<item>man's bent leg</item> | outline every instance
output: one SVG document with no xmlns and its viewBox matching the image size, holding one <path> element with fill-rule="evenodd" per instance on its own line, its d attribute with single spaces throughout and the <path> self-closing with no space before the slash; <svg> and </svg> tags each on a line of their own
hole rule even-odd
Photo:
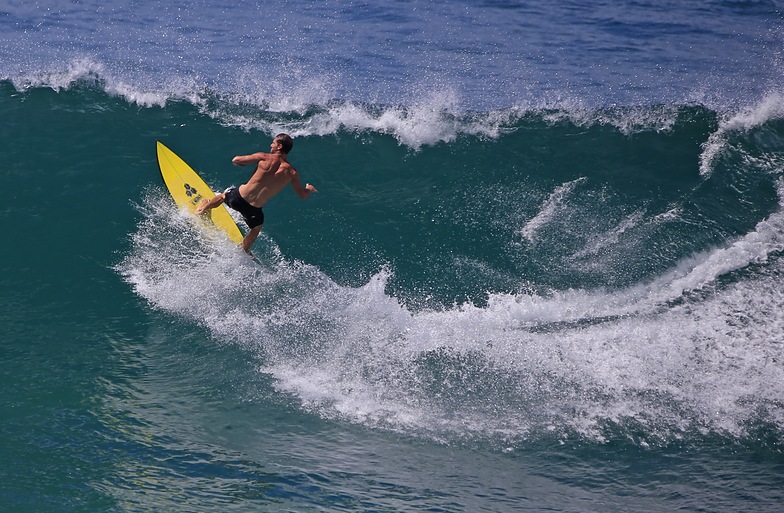
<svg viewBox="0 0 784 513">
<path fill-rule="evenodd" d="M 251 229 L 246 235 L 243 240 L 242 244 L 242 248 L 245 252 L 250 253 L 250 249 L 253 244 L 257 238 L 263 226 L 258 226 Z"/>
<path fill-rule="evenodd" d="M 211 199 L 203 199 L 196 208 L 195 213 L 198 215 L 205 213 L 205 212 L 218 206 L 224 202 L 225 198 L 225 193 L 222 193 L 215 196 Z"/>
</svg>

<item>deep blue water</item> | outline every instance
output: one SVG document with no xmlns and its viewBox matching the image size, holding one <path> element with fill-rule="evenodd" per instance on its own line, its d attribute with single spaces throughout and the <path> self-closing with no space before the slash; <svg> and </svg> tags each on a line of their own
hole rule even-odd
<svg viewBox="0 0 784 513">
<path fill-rule="evenodd" d="M 0 169 L 7 194 L 0 216 L 6 242 L 0 257 L 2 340 L 0 425 L 0 511 L 777 511 L 784 500 L 784 181 L 784 111 L 781 6 L 773 2 L 364 2 L 271 3 L 51 1 L 0 6 Z M 320 192 L 303 203 L 287 190 L 265 207 L 267 219 L 252 262 L 236 247 L 212 236 L 171 204 L 156 168 L 155 140 L 164 141 L 219 190 L 247 179 L 247 171 L 230 165 L 232 156 L 267 149 L 270 137 L 283 130 L 296 137 L 290 160 Z"/>
</svg>

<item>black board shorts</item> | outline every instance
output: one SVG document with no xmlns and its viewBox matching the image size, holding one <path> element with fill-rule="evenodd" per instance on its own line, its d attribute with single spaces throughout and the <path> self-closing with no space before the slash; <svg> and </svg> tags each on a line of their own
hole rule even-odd
<svg viewBox="0 0 784 513">
<path fill-rule="evenodd" d="M 224 201 L 226 205 L 239 212 L 250 229 L 264 224 L 264 214 L 262 208 L 250 205 L 240 194 L 237 186 L 232 186 L 224 191 Z"/>
</svg>

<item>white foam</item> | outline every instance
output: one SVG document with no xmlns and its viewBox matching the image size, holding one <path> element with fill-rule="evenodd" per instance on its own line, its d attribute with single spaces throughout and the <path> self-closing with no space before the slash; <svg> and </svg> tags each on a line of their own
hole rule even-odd
<svg viewBox="0 0 784 513">
<path fill-rule="evenodd" d="M 591 107 L 567 97 L 552 103 L 544 102 L 480 113 L 467 112 L 458 94 L 449 87 L 429 87 L 425 85 L 410 88 L 409 101 L 404 105 L 378 105 L 341 100 L 338 80 L 328 74 L 312 75 L 310 70 L 288 63 L 285 77 L 268 77 L 260 70 L 235 77 L 214 77 L 218 84 L 189 74 L 161 76 L 148 72 L 111 68 L 93 57 L 80 57 L 45 69 L 29 70 L 5 77 L 19 89 L 49 87 L 59 91 L 68 89 L 81 82 L 92 83 L 110 93 L 142 107 L 162 107 L 171 101 L 186 101 L 220 122 L 248 130 L 259 130 L 271 134 L 285 131 L 295 136 L 330 135 L 344 131 L 359 133 L 368 131 L 392 135 L 400 144 L 416 150 L 424 146 L 453 141 L 463 134 L 494 139 L 514 129 L 520 119 L 533 112 L 552 124 L 567 121 L 578 126 L 610 125 L 625 135 L 647 131 L 667 132 L 673 128 L 682 109 L 678 104 L 631 107 Z M 784 117 L 784 103 L 780 94 L 771 94 L 759 104 L 725 116 L 718 130 L 704 143 L 700 161 L 700 173 L 707 175 L 715 159 L 725 150 L 727 134 L 756 127 L 768 120 Z"/>
<path fill-rule="evenodd" d="M 314 267 L 282 258 L 273 242 L 263 237 L 257 247 L 265 265 L 252 264 L 236 247 L 208 242 L 185 216 L 178 216 L 149 198 L 141 208 L 144 218 L 133 238 L 132 250 L 119 269 L 136 291 L 154 306 L 203 324 L 221 340 L 238 344 L 259 356 L 259 370 L 274 376 L 277 389 L 298 399 L 304 408 L 323 416 L 443 440 L 479 437 L 507 442 L 535 436 L 580 436 L 604 441 L 609 423 L 644 445 L 693 433 L 718 433 L 743 438 L 749 425 L 761 418 L 784 428 L 784 377 L 780 362 L 784 359 L 781 262 L 770 262 L 770 255 L 784 253 L 784 214 L 778 211 L 759 223 L 753 231 L 722 248 L 697 255 L 657 279 L 622 290 L 565 290 L 546 294 L 491 294 L 485 306 L 465 305 L 440 310 L 412 311 L 385 292 L 390 273 L 384 269 L 359 288 L 339 286 Z M 768 266 L 723 286 L 717 279 L 755 263 Z"/>
<path fill-rule="evenodd" d="M 454 97 L 451 93 L 440 91 L 407 106 L 375 106 L 350 102 L 329 101 L 321 95 L 314 97 L 307 95 L 296 101 L 291 98 L 286 102 L 276 102 L 274 108 L 298 113 L 298 119 L 283 122 L 254 114 L 234 114 L 220 111 L 208 113 L 233 125 L 273 133 L 284 130 L 294 136 L 318 135 L 323 136 L 338 133 L 342 131 L 358 133 L 373 132 L 391 135 L 402 145 L 415 149 L 442 142 L 453 142 L 460 134 L 484 136 L 495 139 L 504 130 L 503 126 L 515 117 L 514 112 L 492 112 L 481 116 L 469 117 L 460 114 Z"/>
<path fill-rule="evenodd" d="M 29 71 L 8 77 L 18 89 L 49 87 L 59 91 L 68 89 L 81 82 L 91 83 L 111 94 L 143 107 L 162 107 L 171 101 L 186 101 L 220 122 L 248 130 L 259 130 L 271 134 L 285 131 L 295 136 L 329 135 L 344 131 L 359 133 L 368 131 L 392 135 L 400 144 L 416 150 L 424 146 L 453 141 L 462 134 L 496 139 L 504 133 L 515 130 L 514 125 L 527 113 L 538 112 L 551 122 L 567 119 L 578 125 L 605 124 L 613 126 L 623 133 L 654 129 L 658 131 L 668 130 L 677 118 L 678 107 L 595 109 L 580 106 L 578 102 L 564 101 L 548 112 L 536 105 L 477 113 L 466 112 L 459 95 L 449 87 L 429 87 L 425 84 L 410 88 L 410 101 L 403 105 L 381 105 L 339 100 L 339 85 L 336 79 L 326 74 L 314 76 L 306 69 L 293 65 L 287 65 L 288 73 L 283 77 L 268 77 L 260 70 L 256 73 L 249 71 L 237 77 L 219 78 L 220 86 L 193 75 L 159 76 L 155 74 L 111 68 L 102 62 L 91 57 L 81 57 L 47 69 Z"/>
<path fill-rule="evenodd" d="M 59 91 L 67 90 L 79 83 L 87 83 L 142 107 L 164 107 L 169 101 L 187 101 L 204 113 L 227 125 L 273 133 L 284 131 L 294 136 L 329 135 L 343 131 L 359 133 L 368 131 L 392 135 L 400 144 L 416 149 L 441 142 L 453 141 L 462 134 L 495 138 L 520 114 L 515 110 L 494 111 L 478 115 L 467 115 L 462 111 L 458 96 L 448 88 L 411 93 L 411 103 L 404 105 L 372 105 L 347 101 L 337 101 L 337 83 L 328 76 L 308 76 L 306 71 L 292 65 L 284 78 L 261 79 L 262 73 L 247 73 L 222 83 L 219 90 L 190 75 L 134 78 L 127 72 L 119 72 L 92 58 L 76 58 L 52 69 L 31 71 L 8 77 L 17 89 L 47 87 Z"/>
<path fill-rule="evenodd" d="M 576 187 L 586 181 L 587 177 L 582 177 L 575 180 L 562 184 L 556 188 L 544 202 L 541 206 L 537 214 L 524 225 L 519 231 L 520 235 L 531 242 L 535 242 L 537 232 L 554 219 L 557 214 L 565 210 L 568 206 L 566 202 L 570 194 L 572 194 Z"/>
<path fill-rule="evenodd" d="M 103 63 L 88 57 L 81 57 L 65 62 L 62 66 L 44 70 L 30 71 L 7 77 L 18 90 L 43 87 L 52 89 L 59 92 L 70 89 L 80 82 L 103 88 L 109 94 L 123 98 L 130 103 L 145 107 L 161 107 L 173 99 L 183 100 L 199 105 L 204 103 L 198 87 L 193 79 L 173 77 L 165 80 L 165 88 L 155 85 L 141 86 L 125 79 L 120 78 Z"/>
<path fill-rule="evenodd" d="M 603 248 L 616 245 L 624 234 L 636 227 L 642 222 L 644 214 L 644 210 L 638 210 L 621 221 L 618 225 L 606 232 L 593 237 L 581 250 L 572 255 L 571 259 L 579 259 L 600 253 Z"/>
<path fill-rule="evenodd" d="M 558 105 L 558 109 L 545 113 L 545 119 L 552 124 L 566 120 L 578 126 L 584 127 L 596 125 L 612 126 L 625 135 L 648 131 L 665 132 L 670 131 L 677 121 L 681 108 L 679 104 L 652 106 L 588 108 L 577 102 L 566 102 Z"/>
<path fill-rule="evenodd" d="M 700 156 L 700 174 L 707 177 L 711 172 L 714 161 L 727 151 L 728 137 L 731 133 L 748 131 L 760 126 L 771 120 L 784 118 L 784 96 L 775 92 L 767 96 L 758 104 L 748 107 L 727 115 L 722 119 L 716 132 L 712 133 L 703 145 L 703 150 Z"/>
</svg>

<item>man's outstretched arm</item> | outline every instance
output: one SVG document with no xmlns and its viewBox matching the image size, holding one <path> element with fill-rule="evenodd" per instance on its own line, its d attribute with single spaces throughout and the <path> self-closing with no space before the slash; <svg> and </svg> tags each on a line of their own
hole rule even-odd
<svg viewBox="0 0 784 513">
<path fill-rule="evenodd" d="M 303 186 L 299 177 L 298 173 L 295 171 L 291 181 L 291 185 L 295 192 L 300 198 L 304 200 L 308 198 L 312 193 L 318 192 L 316 188 L 309 183 Z"/>
<path fill-rule="evenodd" d="M 261 161 L 266 160 L 272 155 L 262 152 L 252 154 L 248 155 L 235 156 L 232 160 L 232 164 L 239 166 L 244 166 L 250 164 L 256 164 Z"/>
</svg>

